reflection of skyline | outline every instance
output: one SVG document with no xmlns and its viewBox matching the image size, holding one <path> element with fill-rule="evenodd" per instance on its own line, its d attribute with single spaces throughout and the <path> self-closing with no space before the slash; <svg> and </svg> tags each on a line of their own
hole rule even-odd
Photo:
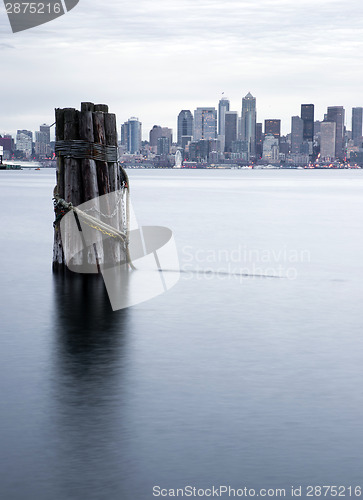
<svg viewBox="0 0 363 500">
<path fill-rule="evenodd" d="M 110 473 L 118 472 L 119 466 L 115 461 L 116 447 L 120 445 L 120 436 L 122 424 L 119 419 L 123 396 L 123 355 L 128 329 L 128 309 L 113 313 L 101 276 L 69 275 L 67 276 L 55 276 L 54 282 L 55 294 L 55 309 L 58 314 L 55 325 L 56 334 L 52 380 L 51 384 L 53 403 L 57 409 L 55 416 L 53 433 L 58 443 L 58 462 L 62 466 L 56 473 L 61 488 L 66 490 L 65 495 L 70 494 L 82 485 L 84 492 L 84 498 L 89 497 L 89 491 L 94 491 L 95 497 L 100 498 L 106 482 L 111 482 Z M 105 469 L 100 471 L 100 463 Z M 83 495 L 81 490 L 79 498 Z"/>
</svg>

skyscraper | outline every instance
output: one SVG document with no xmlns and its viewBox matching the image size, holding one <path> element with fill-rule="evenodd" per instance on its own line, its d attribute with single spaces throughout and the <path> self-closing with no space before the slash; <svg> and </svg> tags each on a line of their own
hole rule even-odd
<svg viewBox="0 0 363 500">
<path fill-rule="evenodd" d="M 344 159 L 343 139 L 344 131 L 345 111 L 343 106 L 335 106 L 331 107 L 328 107 L 327 112 L 327 122 L 335 122 L 336 126 L 335 139 L 335 157 L 339 159 Z"/>
<path fill-rule="evenodd" d="M 327 160 L 331 160 L 335 158 L 336 140 L 336 122 L 329 122 L 325 121 L 321 122 L 320 131 L 320 152 L 321 158 Z"/>
<path fill-rule="evenodd" d="M 356 144 L 354 145 L 359 145 L 357 142 L 361 139 L 362 135 L 362 126 L 363 108 L 361 107 L 354 107 L 356 108 L 352 108 L 352 139 Z"/>
<path fill-rule="evenodd" d="M 314 104 L 301 104 L 301 118 L 303 121 L 303 141 L 313 142 L 314 134 Z"/>
<path fill-rule="evenodd" d="M 237 139 L 237 129 L 238 117 L 238 113 L 234 111 L 227 111 L 225 114 L 225 152 L 232 152 L 232 145 Z"/>
<path fill-rule="evenodd" d="M 226 98 L 224 97 L 220 99 L 218 107 L 218 135 L 225 135 L 225 115 L 230 109 L 230 101 Z"/>
<path fill-rule="evenodd" d="M 303 137 L 304 123 L 303 119 L 298 116 L 293 116 L 292 118 L 291 133 L 291 153 L 296 154 L 300 153 L 301 152 L 301 148 L 303 141 Z"/>
<path fill-rule="evenodd" d="M 248 150 L 249 156 L 254 156 L 256 153 L 256 98 L 254 98 L 250 92 L 242 99 L 241 127 L 241 137 L 242 141 L 246 141 L 248 145 Z"/>
<path fill-rule="evenodd" d="M 135 117 L 131 117 L 128 121 L 128 142 L 127 149 L 130 154 L 136 154 L 140 152 L 141 148 L 141 122 Z"/>
<path fill-rule="evenodd" d="M 193 116 L 190 110 L 183 110 L 179 113 L 178 118 L 178 145 L 182 145 L 182 136 L 192 136 L 193 134 Z"/>
<path fill-rule="evenodd" d="M 172 129 L 171 129 L 167 127 L 163 127 L 156 125 L 154 125 L 149 134 L 149 143 L 151 147 L 155 147 L 155 149 L 158 145 L 158 139 L 162 137 L 167 137 L 169 141 L 169 145 L 173 144 L 172 143 Z"/>
<path fill-rule="evenodd" d="M 276 138 L 280 139 L 281 127 L 281 120 L 279 119 L 268 119 L 266 120 L 265 121 L 265 135 L 271 134 Z"/>
<path fill-rule="evenodd" d="M 215 139 L 217 136 L 217 110 L 213 107 L 209 107 L 203 108 L 199 107 L 194 112 L 194 132 L 193 136 L 195 141 L 206 139 Z"/>
<path fill-rule="evenodd" d="M 258 158 L 262 157 L 263 133 L 263 128 L 262 123 L 256 123 L 256 154 L 257 158 Z"/>
<path fill-rule="evenodd" d="M 17 130 L 16 141 L 16 148 L 18 151 L 22 151 L 24 155 L 26 158 L 30 158 L 32 154 L 32 142 L 33 134 L 31 131 L 25 130 Z"/>
</svg>

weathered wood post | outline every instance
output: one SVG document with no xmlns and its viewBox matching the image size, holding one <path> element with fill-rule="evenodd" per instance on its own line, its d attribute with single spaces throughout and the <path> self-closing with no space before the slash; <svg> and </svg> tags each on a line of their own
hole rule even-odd
<svg viewBox="0 0 363 500">
<path fill-rule="evenodd" d="M 57 166 L 57 182 L 54 192 L 56 199 L 62 199 L 76 206 L 94 199 L 93 207 L 99 220 L 120 231 L 124 231 L 125 212 L 127 204 L 122 197 L 126 195 L 126 186 L 127 176 L 117 162 L 117 139 L 116 116 L 108 112 L 108 106 L 103 104 L 95 104 L 88 102 L 82 102 L 80 111 L 73 108 L 56 109 L 56 152 L 58 157 Z M 90 264 L 93 268 L 97 264 L 104 263 L 105 255 L 115 263 L 125 260 L 125 248 L 120 240 L 115 241 L 110 238 L 103 241 L 101 232 L 95 235 L 96 243 L 85 252 L 80 243 L 72 260 L 74 265 Z M 53 268 L 54 272 L 63 272 L 67 269 L 64 250 L 69 243 L 67 238 L 72 238 L 71 232 L 67 232 L 66 241 L 62 241 L 60 227 L 60 220 L 63 214 L 59 212 L 59 207 L 55 207 L 57 216 L 54 226 Z M 106 198 L 100 207 L 98 201 L 99 196 L 105 195 L 117 191 L 110 201 Z M 122 203 L 117 202 L 121 199 Z"/>
</svg>

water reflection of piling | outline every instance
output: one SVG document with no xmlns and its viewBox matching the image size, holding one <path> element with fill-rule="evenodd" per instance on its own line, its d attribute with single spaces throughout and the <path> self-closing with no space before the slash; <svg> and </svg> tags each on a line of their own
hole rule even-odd
<svg viewBox="0 0 363 500">
<path fill-rule="evenodd" d="M 105 487 L 112 479 L 107 475 L 112 471 L 118 470 L 119 465 L 115 460 L 122 424 L 125 377 L 124 352 L 126 348 L 129 326 L 129 310 L 112 311 L 106 290 L 101 275 L 70 274 L 65 275 L 59 274 L 54 275 L 55 309 L 55 325 L 54 360 L 51 378 L 52 397 L 55 410 L 53 425 L 53 438 L 58 443 L 59 465 L 56 474 L 65 498 L 77 489 L 81 498 L 88 498 L 91 491 L 95 498 L 102 498 Z"/>
</svg>

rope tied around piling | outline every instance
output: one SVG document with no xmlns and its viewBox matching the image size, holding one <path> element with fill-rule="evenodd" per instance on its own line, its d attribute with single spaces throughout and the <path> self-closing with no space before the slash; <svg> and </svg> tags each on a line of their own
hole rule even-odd
<svg viewBox="0 0 363 500">
<path fill-rule="evenodd" d="M 108 145 L 82 140 L 58 140 L 55 144 L 55 152 L 57 156 L 62 156 L 67 158 L 84 159 L 89 159 L 111 163 L 118 162 L 118 153 L 117 146 Z"/>
</svg>

